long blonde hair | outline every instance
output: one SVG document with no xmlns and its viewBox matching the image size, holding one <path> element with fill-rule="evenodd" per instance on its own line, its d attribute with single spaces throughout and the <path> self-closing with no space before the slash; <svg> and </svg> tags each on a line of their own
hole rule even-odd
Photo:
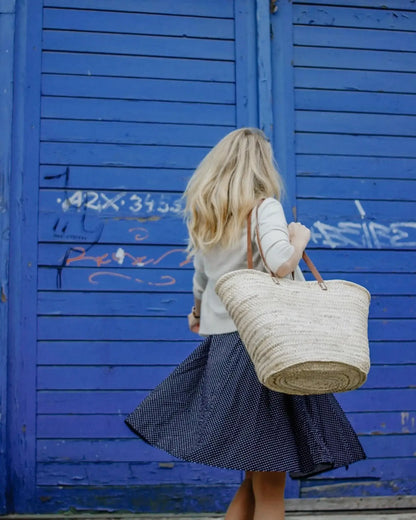
<svg viewBox="0 0 416 520">
<path fill-rule="evenodd" d="M 189 234 L 188 251 L 192 256 L 197 250 L 206 251 L 216 245 L 227 247 L 236 243 L 240 236 L 248 214 L 260 198 L 273 197 L 280 198 L 282 190 L 282 180 L 275 165 L 272 148 L 263 132 L 255 128 L 240 128 L 226 135 L 202 160 L 189 181 L 184 194 L 185 202 L 185 216 Z"/>
</svg>

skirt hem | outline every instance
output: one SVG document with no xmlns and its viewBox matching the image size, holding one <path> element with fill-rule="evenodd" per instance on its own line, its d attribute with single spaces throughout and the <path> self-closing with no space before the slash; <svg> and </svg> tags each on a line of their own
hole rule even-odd
<svg viewBox="0 0 416 520">
<path fill-rule="evenodd" d="M 128 422 L 128 416 L 124 421 L 131 431 L 134 433 L 146 443 L 152 446 L 162 450 L 171 455 L 184 461 L 193 463 L 206 465 L 212 467 L 240 471 L 273 472 L 271 471 L 282 472 L 287 472 L 293 480 L 305 479 L 331 470 L 343 467 L 348 468 L 350 464 L 366 459 L 367 455 L 341 463 L 336 463 L 332 461 L 323 461 L 317 464 L 314 470 L 307 472 L 303 472 L 298 469 L 290 468 L 284 468 L 271 470 L 251 467 L 249 468 L 234 467 L 228 463 L 223 465 L 219 464 L 216 464 L 200 460 L 195 460 L 185 455 L 175 454 L 173 450 L 167 448 L 150 441 L 141 433 L 136 430 L 133 425 Z"/>
</svg>

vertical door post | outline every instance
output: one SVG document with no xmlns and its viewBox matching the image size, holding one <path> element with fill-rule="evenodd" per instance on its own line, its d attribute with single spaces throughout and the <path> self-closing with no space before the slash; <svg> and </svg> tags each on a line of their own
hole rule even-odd
<svg viewBox="0 0 416 520">
<path fill-rule="evenodd" d="M 42 0 L 19 0 L 16 4 L 16 18 L 15 35 L 12 150 L 10 196 L 10 253 L 9 274 L 10 286 L 8 316 L 8 381 L 7 414 L 8 427 L 7 446 L 9 472 L 8 505 L 9 512 L 24 513 L 34 512 L 36 508 L 36 340 L 37 261 L 39 158 L 41 32 L 42 28 Z"/>
</svg>

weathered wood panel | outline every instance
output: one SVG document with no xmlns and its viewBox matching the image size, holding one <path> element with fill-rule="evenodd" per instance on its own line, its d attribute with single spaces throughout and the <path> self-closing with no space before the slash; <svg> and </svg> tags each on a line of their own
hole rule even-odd
<svg viewBox="0 0 416 520">
<path fill-rule="evenodd" d="M 312 229 L 312 257 L 326 277 L 349 279 L 366 286 L 373 295 L 370 310 L 369 331 L 372 365 L 368 379 L 360 390 L 338 396 L 366 450 L 368 459 L 350 467 L 318 476 L 301 484 L 301 497 L 408 493 L 416 488 L 414 460 L 415 425 L 414 374 L 415 289 L 413 260 L 407 264 L 405 257 L 412 257 L 416 247 L 415 113 L 416 107 L 416 11 L 414 3 L 409 0 L 395 2 L 295 0 L 292 7 L 282 3 L 275 18 L 276 31 L 292 23 L 291 45 L 284 48 L 292 70 L 285 72 L 293 81 L 287 88 L 286 98 L 290 98 L 290 88 L 295 92 L 292 112 L 293 124 L 294 174 L 296 178 L 296 217 Z M 389 274 L 397 271 L 399 265 L 404 265 L 401 274 Z"/>
<path fill-rule="evenodd" d="M 125 425 L 123 419 L 161 379 L 167 376 L 198 344 L 199 338 L 187 330 L 185 317 L 192 303 L 191 286 L 192 269 L 185 252 L 186 236 L 181 214 L 183 206 L 180 196 L 194 168 L 215 143 L 239 123 L 248 125 L 255 113 L 256 98 L 247 94 L 257 88 L 252 66 L 255 59 L 254 6 L 246 0 L 195 3 L 185 0 L 173 5 L 166 0 L 151 2 L 124 0 L 82 1 L 44 0 L 43 19 L 38 244 L 38 299 L 37 436 L 40 448 L 37 473 L 38 495 L 52 497 L 61 483 L 93 509 L 100 500 L 87 493 L 91 486 L 106 486 L 110 495 L 115 486 L 127 486 L 126 493 L 142 485 L 153 486 L 154 491 L 146 491 L 160 512 L 169 510 L 160 485 L 174 485 L 176 491 L 190 488 L 200 497 L 193 507 L 197 510 L 217 502 L 225 481 L 233 490 L 242 478 L 240 473 L 180 461 L 139 441 Z M 70 495 L 54 501 L 42 499 L 37 511 L 65 509 L 74 504 Z M 75 441 L 90 442 L 87 456 L 75 460 L 70 452 Z M 134 454 L 126 461 L 122 440 L 130 440 Z M 123 509 L 136 507 L 133 493 L 124 503 Z M 52 449 L 52 444 L 68 450 L 65 457 Z M 113 508 L 118 500 L 115 495 L 106 502 Z M 134 379 L 140 377 L 139 392 Z M 205 497 L 197 490 L 202 484 Z"/>
<path fill-rule="evenodd" d="M 9 465 L 7 459 L 7 375 L 8 315 L 9 283 L 8 277 L 9 261 L 9 236 L 10 216 L 7 210 L 10 204 L 11 166 L 12 123 L 13 101 L 13 68 L 15 12 L 15 0 L 8 2 L 3 2 L 0 8 L 0 87 L 1 97 L 0 120 L 0 131 L 3 137 L 0 142 L 0 169 L 2 178 L 0 184 L 0 346 L 0 460 L 0 514 L 5 514 L 7 510 L 7 499 L 6 492 L 8 481 Z"/>
<path fill-rule="evenodd" d="M 8 441 L 7 464 L 10 478 L 6 489 L 8 513 L 33 513 L 36 509 L 36 342 L 37 236 L 39 158 L 39 113 L 41 54 L 41 37 L 42 7 L 40 2 L 16 3 L 16 15 L 14 27 L 13 113 L 10 188 L 10 198 L 8 207 L 10 223 L 7 233 L 10 237 L 9 264 L 8 273 L 11 290 L 8 297 L 8 317 L 7 386 L 8 400 L 7 419 Z"/>
</svg>

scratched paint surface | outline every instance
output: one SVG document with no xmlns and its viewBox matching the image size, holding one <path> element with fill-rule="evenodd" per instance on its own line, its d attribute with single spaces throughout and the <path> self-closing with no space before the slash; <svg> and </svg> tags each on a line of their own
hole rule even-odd
<svg viewBox="0 0 416 520">
<path fill-rule="evenodd" d="M 414 386 L 415 374 L 415 262 L 411 260 L 416 248 L 416 84 L 416 10 L 413 2 L 388 3 L 376 8 L 367 2 L 295 0 L 292 7 L 285 11 L 293 26 L 293 44 L 291 48 L 294 99 L 295 167 L 297 182 L 297 218 L 311 228 L 311 255 L 318 266 L 327 271 L 330 253 L 332 260 L 329 277 L 351 279 L 368 287 L 372 293 L 369 330 L 372 365 L 368 381 L 360 390 L 338 396 L 358 433 L 369 458 L 350 467 L 312 478 L 301 485 L 301 497 L 412 494 L 416 491 L 415 412 Z M 400 286 L 399 265 L 405 266 L 409 281 Z M 387 300 L 398 302 L 403 297 L 406 307 L 389 306 Z M 399 366 L 406 369 L 396 380 L 394 374 Z M 381 306 L 379 298 L 387 298 Z"/>
</svg>

